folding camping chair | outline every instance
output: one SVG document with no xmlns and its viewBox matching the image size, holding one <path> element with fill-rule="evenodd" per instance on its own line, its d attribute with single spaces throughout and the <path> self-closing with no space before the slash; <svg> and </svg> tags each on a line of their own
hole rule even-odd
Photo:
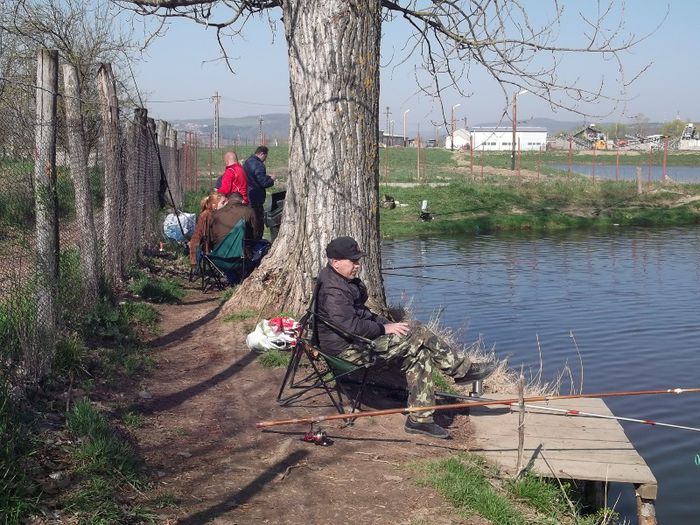
<svg viewBox="0 0 700 525">
<path fill-rule="evenodd" d="M 208 253 L 203 250 L 199 262 L 199 272 L 201 276 L 201 288 L 203 292 L 213 289 L 223 290 L 228 283 L 242 280 L 246 275 L 247 264 L 245 250 L 246 221 L 242 218 L 229 232 L 219 244 Z"/>
<path fill-rule="evenodd" d="M 375 346 L 372 340 L 346 332 L 329 320 L 317 313 L 317 298 L 320 284 L 317 284 L 308 309 L 300 321 L 300 334 L 295 347 L 291 350 L 292 355 L 277 397 L 278 404 L 286 407 L 312 390 L 321 389 L 327 394 L 337 411 L 342 414 L 346 413 L 343 404 L 344 397 L 342 384 L 359 375 L 359 380 L 353 381 L 358 387 L 354 397 L 344 394 L 351 402 L 350 414 L 359 409 L 369 370 L 375 365 L 375 360 L 372 352 Z M 361 345 L 366 345 L 370 358 L 367 363 L 357 364 L 323 352 L 319 347 L 318 334 L 319 322 L 345 337 Z M 311 367 L 311 371 L 300 380 L 296 376 L 305 357 Z"/>
</svg>

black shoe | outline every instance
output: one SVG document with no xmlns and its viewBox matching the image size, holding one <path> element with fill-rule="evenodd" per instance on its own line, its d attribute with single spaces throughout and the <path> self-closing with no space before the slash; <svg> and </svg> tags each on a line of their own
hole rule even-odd
<svg viewBox="0 0 700 525">
<path fill-rule="evenodd" d="M 499 364 L 497 361 L 489 361 L 491 362 L 472 363 L 466 375 L 460 378 L 456 378 L 455 381 L 457 384 L 479 380 L 483 380 L 489 376 L 498 368 Z"/>
<path fill-rule="evenodd" d="M 450 437 L 450 435 L 447 430 L 434 423 L 422 423 L 414 421 L 410 416 L 407 417 L 404 429 L 407 433 L 416 434 L 422 434 L 441 439 L 446 439 Z"/>
</svg>

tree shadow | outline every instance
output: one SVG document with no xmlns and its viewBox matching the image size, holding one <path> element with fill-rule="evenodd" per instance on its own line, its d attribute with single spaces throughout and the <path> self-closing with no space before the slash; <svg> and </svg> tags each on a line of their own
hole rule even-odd
<svg viewBox="0 0 700 525">
<path fill-rule="evenodd" d="M 198 512 L 178 521 L 179 525 L 196 525 L 209 522 L 215 519 L 225 513 L 230 511 L 248 501 L 279 475 L 285 472 L 288 468 L 292 467 L 305 458 L 311 453 L 305 450 L 300 450 L 292 453 L 285 458 L 267 469 L 247 485 L 218 504 L 203 511 Z"/>
<path fill-rule="evenodd" d="M 222 306 L 220 303 L 217 307 L 207 313 L 198 319 L 180 327 L 165 335 L 155 339 L 149 342 L 149 346 L 153 348 L 162 347 L 176 342 L 180 342 L 190 337 L 193 331 L 209 322 L 215 318 L 221 310 Z"/>
<path fill-rule="evenodd" d="M 158 412 L 166 411 L 179 405 L 191 398 L 200 394 L 215 385 L 230 378 L 251 363 L 258 355 L 252 352 L 248 352 L 242 357 L 224 370 L 204 381 L 180 391 L 150 400 L 146 406 L 142 406 L 141 410 L 143 414 L 149 415 Z"/>
</svg>

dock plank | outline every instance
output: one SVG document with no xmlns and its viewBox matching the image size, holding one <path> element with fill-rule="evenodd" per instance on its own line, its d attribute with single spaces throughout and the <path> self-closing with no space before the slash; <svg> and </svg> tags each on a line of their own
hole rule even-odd
<svg viewBox="0 0 700 525">
<path fill-rule="evenodd" d="M 530 462 L 534 472 L 544 476 L 580 480 L 609 481 L 628 483 L 643 488 L 646 499 L 656 499 L 657 481 L 646 463 L 629 441 L 618 421 L 584 416 L 569 416 L 550 411 L 527 411 L 525 418 L 525 434 L 523 464 Z M 505 472 L 514 473 L 517 461 L 518 437 L 518 413 L 506 407 L 476 407 L 471 410 L 471 420 L 474 431 L 475 445 L 471 450 L 483 455 L 500 466 Z M 552 407 L 608 415 L 612 414 L 602 399 L 576 399 L 538 403 Z M 511 396 L 489 395 L 496 399 L 507 399 Z"/>
</svg>

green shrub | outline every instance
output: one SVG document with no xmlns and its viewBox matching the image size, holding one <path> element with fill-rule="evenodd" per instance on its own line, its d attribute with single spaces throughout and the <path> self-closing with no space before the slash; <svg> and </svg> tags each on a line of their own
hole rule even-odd
<svg viewBox="0 0 700 525">
<path fill-rule="evenodd" d="M 62 375 L 69 373 L 78 371 L 82 366 L 87 354 L 88 350 L 79 334 L 73 332 L 61 335 L 57 341 L 52 370 L 54 373 Z"/>
<path fill-rule="evenodd" d="M 126 309 L 118 305 L 113 305 L 108 299 L 102 298 L 95 306 L 85 317 L 82 322 L 81 331 L 86 337 L 93 339 L 106 339 L 114 341 L 118 343 L 133 341 L 135 337 Z"/>
</svg>

